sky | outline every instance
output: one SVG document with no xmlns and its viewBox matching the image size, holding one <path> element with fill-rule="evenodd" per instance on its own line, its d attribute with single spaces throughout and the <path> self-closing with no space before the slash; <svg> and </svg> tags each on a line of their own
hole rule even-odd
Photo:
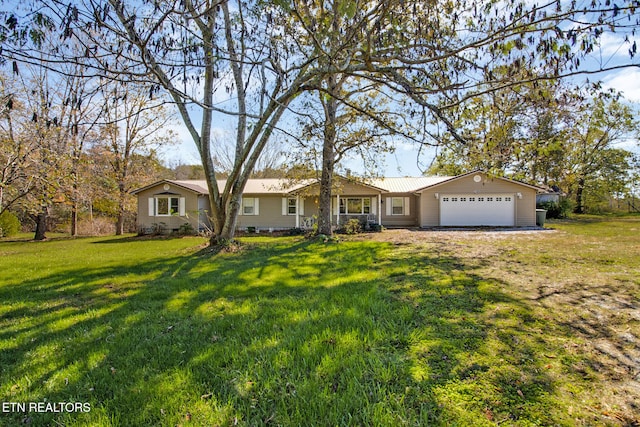
<svg viewBox="0 0 640 427">
<path fill-rule="evenodd" d="M 423 174 L 423 170 L 436 153 L 434 149 L 423 152 L 419 162 L 417 146 L 400 140 L 396 145 L 395 152 L 383 156 L 378 174 L 389 177 L 408 176 L 419 176 Z M 588 78 L 590 82 L 602 81 L 604 88 L 612 88 L 622 92 L 629 102 L 640 104 L 640 64 L 634 67 L 629 67 L 607 72 L 589 75 L 579 75 L 573 78 L 574 83 L 584 83 Z M 601 40 L 600 46 L 592 55 L 588 62 L 599 65 L 608 66 L 623 63 L 629 63 L 629 43 L 614 35 L 604 34 Z M 171 147 L 165 149 L 161 154 L 164 160 L 171 166 L 178 164 L 200 164 L 200 158 L 190 135 L 182 125 L 176 123 L 173 128 L 177 135 L 178 143 Z M 233 119 L 226 120 L 222 118 L 222 122 L 214 124 L 220 137 L 224 138 L 226 133 L 229 138 L 233 138 Z M 358 161 L 349 161 L 341 166 L 357 174 L 364 174 L 363 165 Z M 637 141 L 628 141 L 624 148 L 638 151 Z M 637 57 L 633 61 L 638 64 Z"/>
</svg>

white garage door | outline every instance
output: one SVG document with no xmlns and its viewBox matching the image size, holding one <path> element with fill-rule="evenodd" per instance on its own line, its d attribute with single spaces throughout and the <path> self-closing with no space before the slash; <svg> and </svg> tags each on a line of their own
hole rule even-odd
<svg viewBox="0 0 640 427">
<path fill-rule="evenodd" d="M 515 196 L 512 194 L 441 194 L 439 198 L 440 200 L 440 224 L 444 226 L 515 226 Z"/>
</svg>

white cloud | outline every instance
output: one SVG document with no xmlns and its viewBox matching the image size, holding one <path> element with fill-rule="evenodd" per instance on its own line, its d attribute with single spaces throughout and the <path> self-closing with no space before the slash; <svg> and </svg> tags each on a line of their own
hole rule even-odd
<svg viewBox="0 0 640 427">
<path fill-rule="evenodd" d="M 640 102 L 640 70 L 633 68 L 627 68 L 618 71 L 612 72 L 602 79 L 605 88 L 612 88 L 623 92 L 626 99 L 635 102 Z"/>
<path fill-rule="evenodd" d="M 604 33 L 600 36 L 599 43 L 599 52 L 605 60 L 616 56 L 620 56 L 627 59 L 629 55 L 628 51 L 631 47 L 631 42 L 625 40 L 624 34 L 610 33 Z"/>
</svg>

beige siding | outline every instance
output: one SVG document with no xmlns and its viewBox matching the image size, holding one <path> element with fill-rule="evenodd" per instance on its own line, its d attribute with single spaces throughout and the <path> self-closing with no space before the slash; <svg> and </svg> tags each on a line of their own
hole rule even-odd
<svg viewBox="0 0 640 427">
<path fill-rule="evenodd" d="M 519 191 L 522 195 L 522 199 L 516 198 L 516 226 L 536 226 L 536 190 L 524 187 Z"/>
<path fill-rule="evenodd" d="M 374 189 L 364 186 L 352 183 L 342 183 L 337 190 L 333 192 L 335 194 L 336 192 L 340 194 L 340 196 L 371 196 L 379 194 L 381 192 Z"/>
<path fill-rule="evenodd" d="M 334 180 L 334 188 L 332 192 L 332 196 L 338 194 L 342 197 L 353 196 L 372 196 L 377 195 L 384 191 L 366 185 L 362 185 L 357 183 L 347 182 L 343 180 Z M 308 197 L 317 197 L 319 194 L 319 184 L 313 184 L 306 187 L 306 188 L 300 192 Z"/>
<path fill-rule="evenodd" d="M 434 196 L 437 192 L 440 198 L 445 194 L 475 193 L 473 194 L 502 193 L 515 195 L 519 193 L 523 196 L 520 198 L 516 196 L 516 226 L 535 226 L 535 208 L 536 192 L 533 188 L 513 182 L 496 178 L 490 178 L 483 174 L 478 173 L 465 176 L 429 188 L 423 191 L 420 204 L 421 209 L 420 222 L 420 226 L 425 227 L 440 226 L 439 207 L 439 200 Z M 479 182 L 475 182 L 473 177 L 479 174 L 483 179 Z"/>
<path fill-rule="evenodd" d="M 435 194 L 439 191 L 431 189 L 429 189 L 422 192 L 420 200 L 421 211 L 420 220 L 420 227 L 435 227 L 440 225 L 439 217 L 439 200 L 435 198 Z"/>
<path fill-rule="evenodd" d="M 404 193 L 386 193 L 382 195 L 382 204 L 380 209 L 382 225 L 386 227 L 415 227 L 419 225 L 418 218 L 419 220 L 420 207 L 419 202 L 420 198 L 412 194 Z M 409 200 L 409 215 L 401 214 L 403 215 L 387 215 L 387 205 L 391 199 L 397 197 Z"/>
<path fill-rule="evenodd" d="M 282 215 L 282 200 L 284 196 L 280 195 L 250 194 L 244 194 L 242 198 L 257 198 L 259 201 L 259 208 L 258 215 L 238 215 L 237 224 L 237 229 L 244 230 L 248 227 L 255 227 L 259 230 L 280 229 L 288 229 L 296 227 L 296 215 Z M 306 217 L 308 200 L 304 201 L 304 211 Z"/>
<path fill-rule="evenodd" d="M 147 189 L 137 194 L 138 200 L 138 208 L 137 223 L 139 229 L 151 229 L 160 226 L 167 231 L 178 230 L 183 224 L 188 223 L 197 231 L 198 224 L 198 196 L 194 192 L 178 187 L 174 185 L 170 185 L 169 189 L 165 190 L 161 184 L 157 186 Z M 157 196 L 184 197 L 185 201 L 185 216 L 173 215 L 169 216 L 163 215 L 149 216 L 149 199 Z"/>
</svg>

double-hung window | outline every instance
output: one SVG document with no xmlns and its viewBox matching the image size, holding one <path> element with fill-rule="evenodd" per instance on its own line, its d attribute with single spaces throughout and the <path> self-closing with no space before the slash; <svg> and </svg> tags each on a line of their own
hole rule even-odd
<svg viewBox="0 0 640 427">
<path fill-rule="evenodd" d="M 386 197 L 386 216 L 410 216 L 410 197 Z M 449 198 L 443 198 L 443 202 L 449 201 Z M 451 201 L 456 201 L 452 197 Z"/>
<path fill-rule="evenodd" d="M 168 196 L 160 195 L 149 199 L 149 216 L 172 216 L 176 215 L 183 216 L 185 215 L 185 198 L 177 196 Z"/>
<path fill-rule="evenodd" d="M 287 201 L 287 214 L 290 215 L 296 215 L 297 211 L 297 202 L 296 198 L 288 198 Z"/>
<path fill-rule="evenodd" d="M 259 199 L 251 197 L 243 197 L 241 207 L 240 214 L 249 216 L 254 215 L 259 215 Z"/>
<path fill-rule="evenodd" d="M 179 197 L 156 197 L 157 205 L 157 216 L 168 216 L 173 215 L 178 213 L 179 209 Z"/>
<path fill-rule="evenodd" d="M 404 215 L 404 198 L 402 197 L 393 197 L 392 200 L 392 215 Z"/>
<path fill-rule="evenodd" d="M 283 216 L 287 216 L 304 215 L 304 198 L 298 197 L 283 197 L 282 200 L 282 212 L 281 212 Z"/>
</svg>

